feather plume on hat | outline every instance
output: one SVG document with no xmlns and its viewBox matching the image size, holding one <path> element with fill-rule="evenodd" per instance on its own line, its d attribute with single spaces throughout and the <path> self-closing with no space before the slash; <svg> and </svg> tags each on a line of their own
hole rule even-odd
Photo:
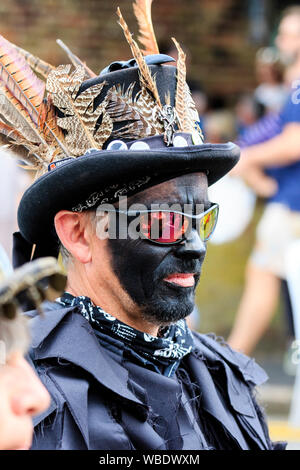
<svg viewBox="0 0 300 470">
<path fill-rule="evenodd" d="M 151 8 L 152 0 L 135 0 L 133 6 L 139 27 L 139 38 L 143 51 L 132 36 L 119 8 L 117 10 L 119 21 L 139 70 L 140 91 L 133 97 L 134 82 L 126 90 L 120 85 L 115 85 L 105 90 L 106 94 L 100 105 L 94 108 L 94 101 L 104 89 L 106 84 L 105 80 L 81 91 L 80 87 L 85 80 L 96 76 L 61 40 L 57 41 L 67 54 L 74 67 L 71 72 L 71 65 L 64 65 L 56 68 L 26 51 L 14 45 L 0 35 L 0 144 L 11 149 L 27 168 L 37 170 L 37 177 L 46 172 L 51 162 L 68 157 L 77 157 L 83 155 L 90 148 L 102 149 L 106 141 L 111 137 L 115 138 L 138 139 L 164 133 L 164 128 L 161 116 L 162 104 L 155 80 L 145 59 L 146 55 L 159 53 L 151 18 Z M 191 133 L 198 116 L 186 83 L 185 55 L 177 41 L 173 39 L 178 50 L 177 88 L 175 102 L 176 114 L 178 118 L 178 130 Z M 166 95 L 164 103 L 169 104 L 169 99 Z"/>
<path fill-rule="evenodd" d="M 93 100 L 99 94 L 105 83 L 90 88 L 77 97 L 77 93 L 81 84 L 87 76 L 93 74 L 78 58 L 74 72 L 70 74 L 71 65 L 54 67 L 11 43 L 0 35 L 0 126 L 1 144 L 12 150 L 26 164 L 26 168 L 37 170 L 37 177 L 47 171 L 49 163 L 59 158 L 80 156 L 89 148 L 93 146 L 101 147 L 112 131 L 112 123 L 108 115 L 103 120 L 96 133 L 96 124 L 99 117 L 104 112 L 104 106 L 98 107 L 97 112 L 93 112 Z M 57 110 L 61 111 L 67 117 L 57 117 Z M 41 80 L 35 73 L 41 75 L 46 81 Z M 72 54 L 72 60 L 76 61 L 76 56 Z M 70 57 L 72 52 L 68 50 Z"/>
</svg>

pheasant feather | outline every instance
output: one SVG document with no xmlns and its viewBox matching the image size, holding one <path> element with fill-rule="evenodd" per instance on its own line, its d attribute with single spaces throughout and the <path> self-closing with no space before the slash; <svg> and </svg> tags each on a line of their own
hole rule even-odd
<svg viewBox="0 0 300 470">
<path fill-rule="evenodd" d="M 144 49 L 143 51 L 144 55 L 155 54 L 159 54 L 159 51 L 153 27 L 151 15 L 151 8 L 152 0 L 135 0 L 135 3 L 133 3 L 133 7 L 134 13 L 137 19 L 139 27 L 139 34 L 138 38 L 139 42 L 143 45 Z"/>
<path fill-rule="evenodd" d="M 64 43 L 64 42 L 59 39 L 56 40 L 57 43 L 66 53 L 74 66 L 75 67 L 82 66 L 85 70 L 86 74 L 86 78 L 93 78 L 97 76 L 91 69 L 74 54 Z"/>
<path fill-rule="evenodd" d="M 45 91 L 45 85 L 33 72 L 23 56 L 17 50 L 11 43 L 0 35 L 0 81 L 2 88 L 5 88 L 6 106 L 9 101 L 10 105 L 6 111 L 12 117 L 14 113 L 13 108 L 17 109 L 16 110 L 15 116 L 20 115 L 25 119 L 26 123 L 20 130 L 26 133 L 29 127 L 37 137 L 33 139 L 34 142 L 38 141 L 41 143 L 46 144 L 43 132 L 38 129 L 39 116 L 43 106 L 43 99 Z M 45 121 L 44 125 L 52 136 L 52 140 L 55 147 L 59 146 L 64 153 L 67 153 L 63 146 L 46 122 Z M 9 122 L 16 125 L 13 120 Z"/>
<path fill-rule="evenodd" d="M 14 97 L 20 102 L 29 114 L 33 122 L 37 123 L 39 110 L 44 96 L 45 88 L 45 84 L 35 76 L 31 69 L 25 60 L 9 42 L 0 35 L 0 80 L 9 90 Z"/>
<path fill-rule="evenodd" d="M 51 95 L 48 95 L 47 101 L 43 103 L 39 116 L 38 127 L 42 131 L 47 143 L 51 144 L 52 142 L 56 146 L 54 139 L 58 142 L 60 142 L 61 147 L 64 139 L 64 135 L 62 129 L 58 126 L 57 122 L 57 118 L 55 109 L 53 105 Z M 67 153 L 66 149 L 64 153 Z"/>
<path fill-rule="evenodd" d="M 67 131 L 65 138 L 68 148 L 75 157 L 84 154 L 87 149 L 92 148 L 98 148 L 97 143 L 94 135 L 101 130 L 101 126 L 97 130 L 97 122 L 100 117 L 106 111 L 100 106 L 94 111 L 94 99 L 101 91 L 105 84 L 104 82 L 94 85 L 78 95 L 79 88 L 83 80 L 86 70 L 82 67 L 77 67 L 69 77 L 70 65 L 65 66 L 60 66 L 49 74 L 47 81 L 47 90 L 51 93 L 52 97 L 53 103 L 66 117 L 58 118 L 57 122 L 59 126 Z"/>
<path fill-rule="evenodd" d="M 194 130 L 195 121 L 199 121 L 199 116 L 189 88 L 186 82 L 186 69 L 185 60 L 186 56 L 180 45 L 174 37 L 172 39 L 178 51 L 177 72 L 177 82 L 175 103 L 176 109 L 180 123 L 181 131 L 190 133 Z"/>
<path fill-rule="evenodd" d="M 48 166 L 44 162 L 42 158 L 36 153 L 40 148 L 41 144 L 34 144 L 25 139 L 23 135 L 17 130 L 0 120 L 0 138 L 1 146 L 5 146 L 9 150 L 27 164 L 23 168 L 30 169 L 40 169 L 44 166 Z"/>
<path fill-rule="evenodd" d="M 175 38 L 172 38 L 178 52 L 177 71 L 177 83 L 176 92 L 175 105 L 181 128 L 182 131 L 185 131 L 188 126 L 188 118 L 186 110 L 186 67 L 185 62 L 186 56 L 180 45 Z"/>
<path fill-rule="evenodd" d="M 47 78 L 49 74 L 55 67 L 36 56 L 25 50 L 13 44 L 12 44 L 15 48 L 25 59 L 33 71 L 39 74 L 45 78 Z"/>
<path fill-rule="evenodd" d="M 154 78 L 152 76 L 149 68 L 145 61 L 141 51 L 137 44 L 133 39 L 127 24 L 124 19 L 122 15 L 119 6 L 117 12 L 119 19 L 119 23 L 124 33 L 124 35 L 131 49 L 133 55 L 138 65 L 140 73 L 140 81 L 141 85 L 147 88 L 153 95 L 157 103 L 160 108 L 162 107 L 157 89 Z"/>
<path fill-rule="evenodd" d="M 68 154 L 62 143 L 64 138 L 62 131 L 57 125 L 53 105 L 50 109 L 49 103 L 42 103 L 37 125 L 33 122 L 28 112 L 23 106 L 11 93 L 11 92 L 0 83 L 0 116 L 2 115 L 8 123 L 9 123 L 21 132 L 25 139 L 32 143 L 46 145 L 46 143 L 60 149 L 60 154 Z"/>
<path fill-rule="evenodd" d="M 7 88 L 0 84 L 0 115 L 2 115 L 8 123 L 9 123 L 15 128 L 19 130 L 25 138 L 32 142 L 37 143 L 45 143 L 42 132 L 40 132 L 27 111 L 22 105 L 11 93 Z"/>
<path fill-rule="evenodd" d="M 16 140 L 21 139 L 19 140 L 24 139 L 23 135 L 18 131 L 11 126 L 5 123 L 0 120 L 0 133 L 1 135 L 6 137 L 7 140 L 11 139 Z"/>
<path fill-rule="evenodd" d="M 108 92 L 108 102 L 107 111 L 113 122 L 118 122 L 127 121 L 129 122 L 119 129 L 114 130 L 113 135 L 116 137 L 121 138 L 119 137 L 134 139 L 142 138 L 160 133 L 161 129 L 161 122 L 154 119 L 155 110 L 159 107 L 144 87 L 133 99 L 132 93 L 135 84 L 133 82 L 125 92 L 120 85 L 112 87 Z"/>
<path fill-rule="evenodd" d="M 199 115 L 196 106 L 192 97 L 190 89 L 187 83 L 186 84 L 186 93 L 185 91 L 186 101 L 187 115 L 189 118 L 190 124 L 189 128 L 191 133 L 194 127 L 195 121 L 199 121 Z"/>
<path fill-rule="evenodd" d="M 102 148 L 103 145 L 106 141 L 111 135 L 113 131 L 113 122 L 107 110 L 108 102 L 106 98 L 97 109 L 97 115 L 98 113 L 101 117 L 101 126 L 100 124 L 99 128 L 97 124 L 94 133 L 94 138 L 97 144 L 97 148 Z"/>
</svg>

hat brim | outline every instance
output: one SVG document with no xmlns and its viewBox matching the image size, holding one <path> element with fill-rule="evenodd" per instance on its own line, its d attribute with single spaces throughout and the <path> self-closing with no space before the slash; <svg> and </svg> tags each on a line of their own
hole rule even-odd
<svg viewBox="0 0 300 470">
<path fill-rule="evenodd" d="M 177 147 L 148 150 L 125 150 L 119 151 L 103 150 L 70 160 L 39 178 L 25 192 L 21 200 L 18 211 L 18 220 L 19 228 L 24 238 L 29 242 L 35 244 L 49 240 L 49 244 L 55 235 L 54 226 L 54 217 L 61 210 L 71 210 L 75 206 L 89 197 L 92 193 L 110 185 L 124 183 L 147 176 L 151 177 L 148 183 L 135 191 L 137 192 L 181 175 L 203 171 L 207 174 L 208 185 L 212 185 L 232 169 L 238 161 L 240 153 L 239 147 L 232 143 L 225 144 L 205 144 L 179 148 Z"/>
</svg>

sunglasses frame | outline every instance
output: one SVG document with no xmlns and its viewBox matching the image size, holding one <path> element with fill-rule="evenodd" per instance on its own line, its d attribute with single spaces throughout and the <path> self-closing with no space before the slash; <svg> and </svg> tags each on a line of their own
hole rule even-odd
<svg viewBox="0 0 300 470">
<path fill-rule="evenodd" d="M 114 212 L 126 215 L 130 217 L 138 217 L 142 214 L 155 213 L 159 212 L 174 213 L 179 214 L 193 220 L 200 220 L 206 215 L 214 209 L 217 209 L 217 213 L 215 225 L 213 230 L 210 236 L 212 235 L 215 229 L 218 220 L 219 208 L 219 204 L 217 203 L 211 202 L 211 206 L 205 211 L 197 215 L 189 214 L 180 211 L 165 209 L 158 209 L 140 210 L 129 211 L 131 210 L 126 211 L 117 209 L 105 209 L 104 212 L 108 212 L 112 213 Z M 181 238 L 173 242 L 160 242 L 152 239 L 145 236 L 141 232 L 141 238 L 155 244 L 162 245 L 176 245 L 182 243 L 186 238 L 184 234 Z M 204 243 L 208 241 L 210 237 L 205 240 L 202 240 Z"/>
</svg>

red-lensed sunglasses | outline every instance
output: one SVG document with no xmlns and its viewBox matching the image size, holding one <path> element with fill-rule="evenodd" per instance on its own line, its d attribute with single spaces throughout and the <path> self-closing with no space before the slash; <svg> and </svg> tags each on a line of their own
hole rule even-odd
<svg viewBox="0 0 300 470">
<path fill-rule="evenodd" d="M 154 243 L 161 244 L 176 244 L 187 238 L 193 226 L 195 226 L 202 241 L 206 242 L 212 235 L 215 229 L 217 223 L 219 210 L 219 205 L 211 202 L 211 206 L 205 212 L 195 215 L 184 213 L 184 212 L 168 210 L 152 210 L 130 211 L 124 211 L 116 209 L 115 212 L 125 214 L 130 217 L 138 217 L 139 223 L 139 232 L 140 236 Z M 106 209 L 105 212 L 113 212 Z"/>
</svg>

